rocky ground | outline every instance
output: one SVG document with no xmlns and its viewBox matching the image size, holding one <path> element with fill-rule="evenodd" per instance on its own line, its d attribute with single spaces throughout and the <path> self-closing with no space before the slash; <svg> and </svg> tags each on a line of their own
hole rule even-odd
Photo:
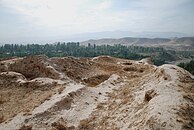
<svg viewBox="0 0 194 130">
<path fill-rule="evenodd" d="M 0 130 L 88 130 L 125 130 L 132 129 L 159 130 L 157 129 L 166 130 L 172 129 L 177 130 L 187 130 L 194 129 L 194 77 L 186 71 L 174 65 L 164 65 L 157 67 L 151 64 L 150 59 L 144 59 L 140 61 L 133 61 L 124 59 L 120 59 L 107 56 L 101 56 L 93 58 L 77 58 L 73 57 L 55 58 L 49 58 L 45 56 L 28 56 L 30 57 L 5 59 L 0 61 Z"/>
</svg>

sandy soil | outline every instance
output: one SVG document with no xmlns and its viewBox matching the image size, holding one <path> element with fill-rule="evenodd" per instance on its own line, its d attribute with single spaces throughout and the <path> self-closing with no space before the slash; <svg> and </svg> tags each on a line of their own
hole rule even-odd
<svg viewBox="0 0 194 130">
<path fill-rule="evenodd" d="M 134 61 L 109 57 L 110 56 L 101 56 L 93 58 L 76 58 L 72 57 L 58 58 L 49 58 L 45 56 L 31 56 L 23 58 L 17 58 L 0 61 L 1 66 L 0 71 L 0 130 L 13 130 L 17 129 L 26 130 L 50 130 L 64 130 L 68 129 L 75 130 L 105 130 L 148 129 L 154 130 L 159 129 L 167 130 L 172 129 L 176 130 L 187 129 L 194 129 L 194 87 L 194 80 L 192 75 L 186 71 L 173 65 L 165 65 L 157 67 L 151 64 L 150 59 L 144 59 L 140 61 Z"/>
</svg>

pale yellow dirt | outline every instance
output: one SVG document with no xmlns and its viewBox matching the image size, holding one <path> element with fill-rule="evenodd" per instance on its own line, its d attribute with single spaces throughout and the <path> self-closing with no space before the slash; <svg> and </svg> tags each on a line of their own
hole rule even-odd
<svg viewBox="0 0 194 130">
<path fill-rule="evenodd" d="M 29 56 L 31 57 L 9 59 L 0 61 L 0 129 L 4 130 L 25 129 L 31 129 L 35 130 L 40 129 L 46 129 L 58 130 L 62 129 L 89 130 L 109 130 L 148 129 L 154 130 L 158 129 L 167 130 L 172 129 L 176 130 L 187 129 L 194 129 L 194 88 L 194 80 L 192 75 L 186 71 L 173 65 L 164 65 L 159 67 L 153 66 L 148 58 L 140 61 L 135 61 L 110 57 L 108 56 L 101 56 L 93 58 L 76 58 L 72 57 L 56 58 L 49 58 L 45 56 Z"/>
</svg>

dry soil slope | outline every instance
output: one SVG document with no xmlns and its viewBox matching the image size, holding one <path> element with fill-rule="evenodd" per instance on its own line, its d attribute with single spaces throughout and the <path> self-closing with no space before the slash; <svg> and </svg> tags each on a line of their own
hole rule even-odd
<svg viewBox="0 0 194 130">
<path fill-rule="evenodd" d="M 155 47 L 160 47 L 168 49 L 189 51 L 193 51 L 194 49 L 194 37 L 189 37 L 175 38 L 169 39 L 171 38 L 141 38 L 129 37 L 125 37 L 123 38 L 116 39 L 108 38 L 104 39 L 90 40 L 81 42 L 80 44 L 84 45 L 88 45 L 88 43 L 92 44 L 101 45 L 107 44 L 108 45 L 120 44 L 129 46 L 130 45 L 140 46 Z"/>
<path fill-rule="evenodd" d="M 89 130 L 94 129 L 98 130 L 130 129 L 173 129 L 177 130 L 186 129 L 194 129 L 194 80 L 192 75 L 186 71 L 174 65 L 165 65 L 157 67 L 151 64 L 149 59 L 138 61 L 134 61 L 109 57 L 110 56 L 101 56 L 93 58 L 76 58 L 72 57 L 56 58 L 49 58 L 45 56 L 30 56 L 30 57 L 10 59 L 0 61 L 0 68 L 0 129 L 4 130 L 24 129 L 22 130 L 31 129 L 35 130 L 40 129 L 47 129 L 58 130 L 62 129 Z"/>
</svg>

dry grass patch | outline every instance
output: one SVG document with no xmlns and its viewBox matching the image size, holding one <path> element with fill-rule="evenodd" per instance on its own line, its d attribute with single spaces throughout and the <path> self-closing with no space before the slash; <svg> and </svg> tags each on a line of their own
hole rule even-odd
<svg viewBox="0 0 194 130">
<path fill-rule="evenodd" d="M 181 106 L 180 107 L 180 108 L 178 112 L 176 113 L 178 114 L 180 118 L 179 117 L 177 121 L 182 122 L 183 124 L 183 125 L 182 129 L 187 130 L 193 130 L 194 128 L 194 107 L 188 104 Z"/>
<path fill-rule="evenodd" d="M 182 83 L 178 84 L 178 86 L 182 93 L 183 97 L 188 103 L 189 104 L 185 104 L 181 105 L 177 113 L 178 116 L 177 121 L 183 123 L 183 125 L 182 129 L 187 130 L 191 130 L 191 129 L 193 130 L 194 128 L 194 105 L 193 107 L 194 101 L 194 79 L 193 79 L 190 77 L 183 75 L 180 79 Z M 189 83 L 190 84 L 185 84 L 185 83 Z"/>
<path fill-rule="evenodd" d="M 81 120 L 79 125 L 78 128 L 80 130 L 92 130 L 93 128 L 90 124 L 89 120 L 87 119 L 83 119 L 85 120 Z"/>
<path fill-rule="evenodd" d="M 4 119 L 6 120 L 9 118 L 15 117 L 18 113 L 22 112 L 27 113 L 31 113 L 32 110 L 36 107 L 43 103 L 45 100 L 49 100 L 52 95 L 53 95 L 53 91 L 51 90 L 44 91 L 38 90 L 33 90 L 32 88 L 14 87 L 16 88 L 4 89 L 5 88 L 0 89 L 0 94 L 1 94 L 5 95 L 0 99 L 2 101 L 0 101 L 2 105 L 0 105 L 0 109 L 3 109 Z M 6 99 L 7 101 L 3 100 Z"/>
</svg>

